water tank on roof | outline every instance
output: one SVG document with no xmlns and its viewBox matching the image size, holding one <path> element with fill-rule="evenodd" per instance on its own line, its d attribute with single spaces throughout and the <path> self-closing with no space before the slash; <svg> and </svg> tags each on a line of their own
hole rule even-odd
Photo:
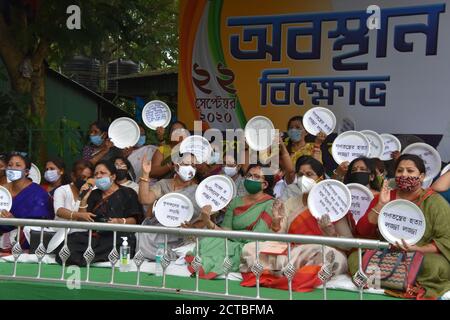
<svg viewBox="0 0 450 320">
<path fill-rule="evenodd" d="M 134 62 L 130 60 L 124 60 L 120 59 L 118 60 L 113 60 L 107 64 L 107 80 L 108 78 L 107 86 L 107 90 L 113 92 L 117 90 L 117 81 L 112 80 L 119 77 L 128 75 L 139 72 L 139 65 Z"/>
<path fill-rule="evenodd" d="M 82 56 L 75 56 L 64 64 L 63 69 L 63 73 L 68 77 L 74 81 L 94 91 L 99 91 L 100 75 L 100 62 L 95 59 Z"/>
</svg>

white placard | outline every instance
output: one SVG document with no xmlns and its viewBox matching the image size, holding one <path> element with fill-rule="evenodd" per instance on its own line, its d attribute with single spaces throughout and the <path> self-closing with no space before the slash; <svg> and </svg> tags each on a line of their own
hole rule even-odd
<svg viewBox="0 0 450 320">
<path fill-rule="evenodd" d="M 370 151 L 370 145 L 369 141 L 364 134 L 356 131 L 348 131 L 343 133 L 336 137 L 332 145 L 332 155 L 334 160 L 339 164 L 345 161 L 350 162 L 356 158 L 361 157 L 367 157 Z"/>
<path fill-rule="evenodd" d="M 370 204 L 374 197 L 371 191 L 367 187 L 357 183 L 351 183 L 347 185 L 351 193 L 352 200 L 350 210 L 353 216 L 355 223 L 358 223 L 359 219 L 365 214 Z"/>
<path fill-rule="evenodd" d="M 142 111 L 142 118 L 145 125 L 149 128 L 153 130 L 159 127 L 165 128 L 170 123 L 171 119 L 171 113 L 170 109 L 167 104 L 159 100 L 154 100 L 147 103 L 144 107 Z"/>
<path fill-rule="evenodd" d="M 180 151 L 182 154 L 186 153 L 190 153 L 194 155 L 199 163 L 210 163 L 211 159 L 211 155 L 213 150 L 208 140 L 201 136 L 197 135 L 193 135 L 186 138 L 181 142 L 180 147 Z"/>
<path fill-rule="evenodd" d="M 31 168 L 29 172 L 28 178 L 30 178 L 34 183 L 39 184 L 41 183 L 41 174 L 39 169 L 33 162 L 31 165 Z"/>
<path fill-rule="evenodd" d="M 306 131 L 311 134 L 315 136 L 321 131 L 322 131 L 327 135 L 331 134 L 335 128 L 336 124 L 336 118 L 333 112 L 326 108 L 320 107 L 316 107 L 309 110 L 304 114 L 303 119 L 303 125 Z"/>
<path fill-rule="evenodd" d="M 133 119 L 126 117 L 122 117 L 117 119 L 112 122 L 108 129 L 108 135 L 111 141 L 116 147 L 122 149 L 135 146 L 139 139 L 140 135 L 140 129 L 137 123 Z"/>
<path fill-rule="evenodd" d="M 374 131 L 368 130 L 364 130 L 360 132 L 363 133 L 368 139 L 370 143 L 370 151 L 368 157 L 371 158 L 378 158 L 382 157 L 384 150 L 384 141 L 382 137 L 377 133 Z"/>
<path fill-rule="evenodd" d="M 422 143 L 414 143 L 406 147 L 402 152 L 402 154 L 413 154 L 419 156 L 423 161 L 425 165 L 426 171 L 426 179 L 432 179 L 440 173 L 441 169 L 441 158 L 439 154 L 436 149 L 426 143 Z"/>
<path fill-rule="evenodd" d="M 351 194 L 349 189 L 342 182 L 335 180 L 329 179 L 320 182 L 313 187 L 308 196 L 308 207 L 311 213 L 314 217 L 319 218 L 324 214 L 328 214 L 332 222 L 338 221 L 348 213 L 351 205 Z"/>
<path fill-rule="evenodd" d="M 420 208 L 410 201 L 402 199 L 398 199 L 392 201 L 387 204 L 380 210 L 380 214 L 378 218 L 378 227 L 383 237 L 392 244 L 399 242 L 403 239 L 410 245 L 414 245 L 419 242 L 425 233 L 426 223 L 425 218 Z"/>
<path fill-rule="evenodd" d="M 197 203 L 200 208 L 202 208 L 207 205 L 211 205 L 212 209 L 212 212 L 216 212 L 226 207 L 233 198 L 234 188 L 232 183 L 229 182 L 231 181 L 222 175 L 215 175 L 207 178 L 201 182 L 198 186 L 196 190 L 195 197 Z"/>
<path fill-rule="evenodd" d="M 0 211 L 5 210 L 9 212 L 12 206 L 12 196 L 9 191 L 9 190 L 2 186 L 0 186 Z"/>
<path fill-rule="evenodd" d="M 401 143 L 398 138 L 390 134 L 384 133 L 379 135 L 383 138 L 384 148 L 383 153 L 379 160 L 386 161 L 391 160 L 392 158 L 391 154 L 395 151 L 401 151 Z"/>
<path fill-rule="evenodd" d="M 244 132 L 246 141 L 250 148 L 256 151 L 262 151 L 268 149 L 272 144 L 274 140 L 275 136 L 275 130 L 274 126 L 272 122 L 269 118 L 262 116 L 255 116 L 248 121 L 245 127 Z"/>
<path fill-rule="evenodd" d="M 183 223 L 191 220 L 194 211 L 192 202 L 185 195 L 178 193 L 169 193 L 158 199 L 156 203 L 153 208 L 153 211 L 157 219 L 163 226 L 170 227 L 179 227 Z"/>
</svg>

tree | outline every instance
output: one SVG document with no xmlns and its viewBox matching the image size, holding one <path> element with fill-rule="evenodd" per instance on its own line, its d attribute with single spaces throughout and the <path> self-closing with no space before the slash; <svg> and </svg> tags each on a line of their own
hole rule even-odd
<svg viewBox="0 0 450 320">
<path fill-rule="evenodd" d="M 178 55 L 177 44 L 178 39 L 177 30 L 177 0 L 37 0 L 0 0 L 0 55 L 5 65 L 13 91 L 30 96 L 31 100 L 28 109 L 28 114 L 38 119 L 37 126 L 43 126 L 46 112 L 45 103 L 45 60 L 53 66 L 60 66 L 66 58 L 78 54 L 107 59 L 126 57 L 143 63 L 144 68 L 156 68 L 176 64 Z M 68 14 L 66 9 L 73 4 L 80 8 L 81 28 L 72 30 L 67 27 L 67 20 L 71 18 L 72 12 Z"/>
</svg>

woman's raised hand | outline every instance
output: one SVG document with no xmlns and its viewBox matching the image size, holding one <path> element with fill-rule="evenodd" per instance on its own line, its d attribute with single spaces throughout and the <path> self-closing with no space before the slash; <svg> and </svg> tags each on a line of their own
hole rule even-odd
<svg viewBox="0 0 450 320">
<path fill-rule="evenodd" d="M 149 161 L 147 158 L 147 154 L 144 154 L 144 156 L 142 160 L 142 171 L 144 175 L 148 176 L 150 173 L 152 168 L 152 164 L 150 159 Z"/>
</svg>

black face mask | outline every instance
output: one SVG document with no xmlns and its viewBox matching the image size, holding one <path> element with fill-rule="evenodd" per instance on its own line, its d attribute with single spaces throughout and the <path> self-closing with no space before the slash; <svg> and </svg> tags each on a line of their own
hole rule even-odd
<svg viewBox="0 0 450 320">
<path fill-rule="evenodd" d="M 126 169 L 117 169 L 116 175 L 116 179 L 117 181 L 121 181 L 125 179 L 126 178 L 128 174 L 128 170 Z"/>
<path fill-rule="evenodd" d="M 86 180 L 85 180 L 81 178 L 77 178 L 75 182 L 74 183 L 75 187 L 79 190 L 80 190 L 82 186 L 86 183 Z"/>
<path fill-rule="evenodd" d="M 349 177 L 349 183 L 357 183 L 365 186 L 369 185 L 370 179 L 370 173 L 366 172 L 353 172 L 355 173 L 351 173 Z"/>
</svg>

